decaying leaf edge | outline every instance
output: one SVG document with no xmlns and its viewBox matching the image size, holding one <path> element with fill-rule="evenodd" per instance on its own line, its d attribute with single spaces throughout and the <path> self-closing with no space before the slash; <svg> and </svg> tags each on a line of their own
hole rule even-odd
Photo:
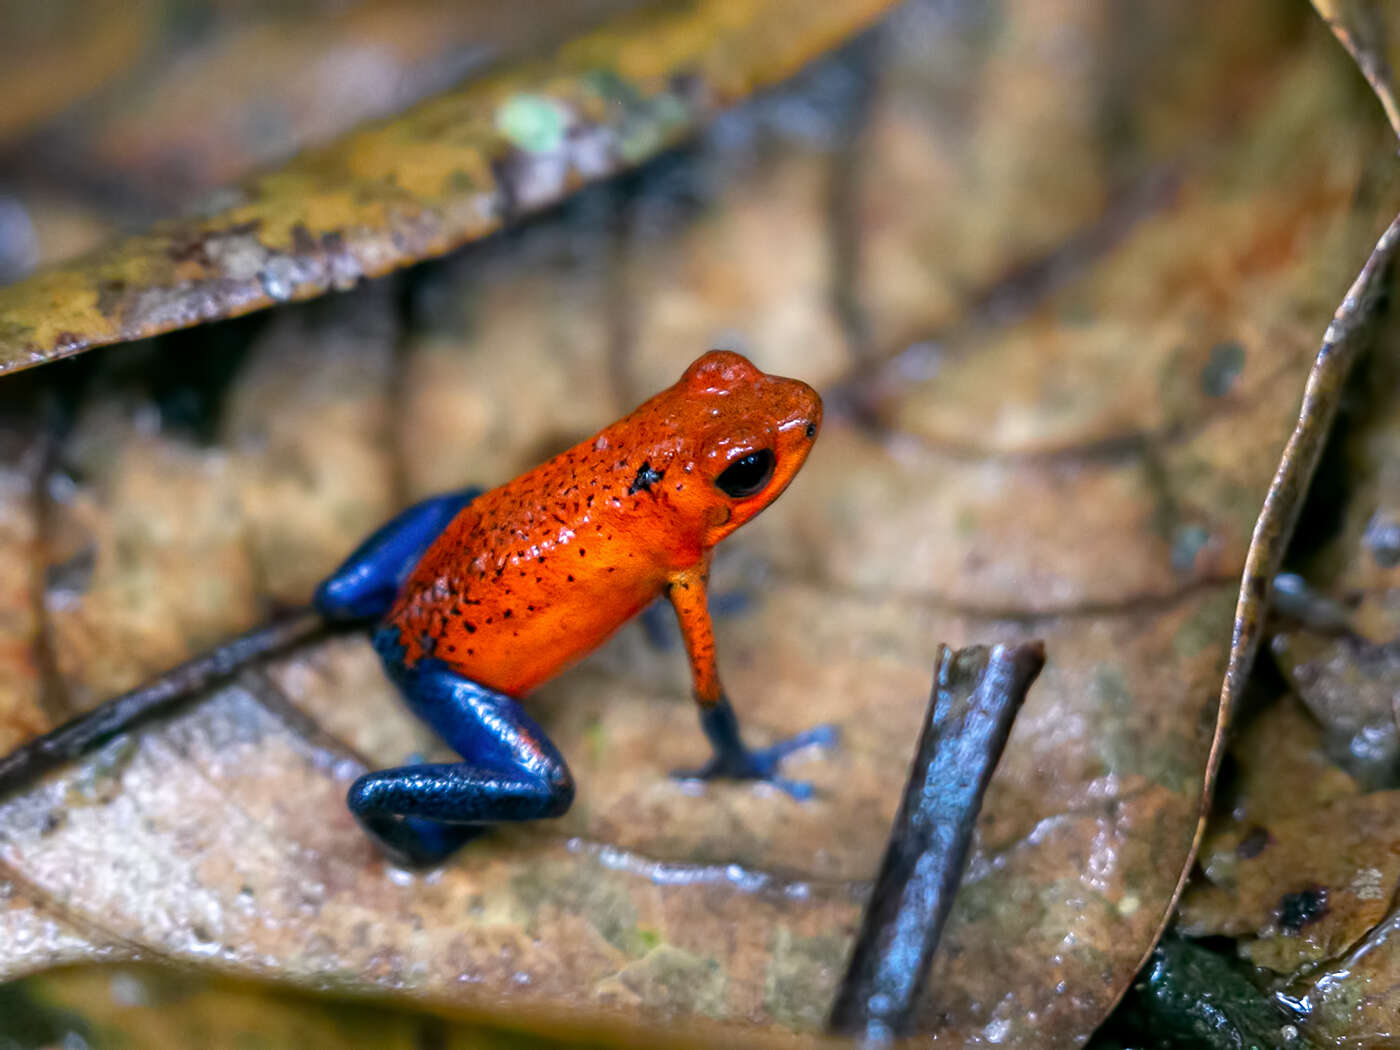
<svg viewBox="0 0 1400 1050">
<path fill-rule="evenodd" d="M 1400 245 L 1400 218 L 1398 214 L 1380 237 L 1329 323 L 1306 383 L 1297 423 L 1286 445 L 1256 522 L 1246 557 L 1234 619 L 1231 645 L 1192 843 L 1167 909 L 1135 972 L 1145 967 L 1175 914 L 1177 904 L 1191 874 L 1212 809 L 1214 783 L 1225 751 L 1231 712 L 1241 696 L 1256 655 L 1269 602 L 1273 577 L 1277 574 L 1332 427 L 1350 371 L 1366 346 L 1365 332 L 1391 261 Z M 1115 1008 L 1131 985 L 1125 985 L 1113 1002 Z"/>
</svg>

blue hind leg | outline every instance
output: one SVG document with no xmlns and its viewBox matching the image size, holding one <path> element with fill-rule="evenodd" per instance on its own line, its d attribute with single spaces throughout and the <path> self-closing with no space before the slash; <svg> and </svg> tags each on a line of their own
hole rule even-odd
<svg viewBox="0 0 1400 1050">
<path fill-rule="evenodd" d="M 390 674 L 412 708 L 465 760 L 458 763 L 417 764 L 369 773 L 356 780 L 348 795 L 347 804 L 362 826 L 395 861 L 415 865 L 436 863 L 491 824 L 561 816 L 570 806 L 574 793 L 573 779 L 563 758 L 545 734 L 512 698 L 479 685 L 427 657 L 411 668 L 404 667 L 394 628 L 381 628 L 375 640 Z"/>
<path fill-rule="evenodd" d="M 313 601 L 317 610 L 329 621 L 375 620 L 384 615 L 392 604 L 403 581 L 416 565 L 428 547 L 458 512 L 480 494 L 480 488 L 468 488 L 460 491 L 430 498 L 413 505 L 374 532 L 317 588 Z"/>
</svg>

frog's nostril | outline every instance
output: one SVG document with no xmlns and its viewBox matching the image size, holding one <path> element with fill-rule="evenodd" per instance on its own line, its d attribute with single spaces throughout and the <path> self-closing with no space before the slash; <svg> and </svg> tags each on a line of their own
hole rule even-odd
<svg viewBox="0 0 1400 1050">
<path fill-rule="evenodd" d="M 806 437 L 810 439 L 814 438 L 817 431 L 817 427 L 815 422 L 808 421 L 806 428 Z"/>
</svg>

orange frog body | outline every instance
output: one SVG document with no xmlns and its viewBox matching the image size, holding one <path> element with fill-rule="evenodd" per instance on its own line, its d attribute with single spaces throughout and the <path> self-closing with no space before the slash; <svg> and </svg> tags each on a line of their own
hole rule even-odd
<svg viewBox="0 0 1400 1050">
<path fill-rule="evenodd" d="M 317 592 L 317 606 L 329 619 L 376 618 L 375 646 L 408 702 L 464 757 L 462 763 L 411 766 L 368 774 L 351 789 L 349 803 L 361 822 L 391 854 L 411 862 L 434 862 L 490 823 L 561 814 L 572 799 L 573 785 L 563 758 L 515 701 L 592 650 L 663 593 L 675 609 L 691 664 L 701 723 L 716 752 L 707 766 L 686 776 L 769 779 L 802 798 L 810 789 L 776 776 L 778 760 L 798 747 L 835 738 L 830 728 L 818 729 L 761 752 L 745 748 L 719 679 L 705 589 L 713 546 L 777 499 L 801 466 L 821 425 L 821 398 L 804 382 L 764 374 L 738 354 L 714 350 L 698 359 L 676 383 L 599 433 L 518 478 L 486 493 L 468 490 L 419 503 L 371 536 Z"/>
</svg>

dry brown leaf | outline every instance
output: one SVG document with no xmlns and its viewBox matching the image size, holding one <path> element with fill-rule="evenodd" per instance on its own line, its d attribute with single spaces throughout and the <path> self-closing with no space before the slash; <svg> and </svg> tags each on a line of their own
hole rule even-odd
<svg viewBox="0 0 1400 1050">
<path fill-rule="evenodd" d="M 1400 824 L 1400 793 L 1393 790 L 1366 793 L 1326 756 L 1322 730 L 1296 699 L 1288 696 L 1250 722 L 1231 746 L 1240 773 L 1228 786 L 1202 848 L 1200 862 L 1205 877 L 1194 882 L 1183 897 L 1178 920 L 1182 931 L 1193 936 L 1223 935 L 1238 938 L 1242 955 L 1277 975 L 1276 992 L 1295 1008 L 1299 1028 L 1314 1045 L 1357 1049 L 1386 1046 L 1400 1019 L 1396 1012 L 1395 902 L 1400 883 L 1396 829 Z"/>
<path fill-rule="evenodd" d="M 1194 933 L 1227 933 L 1240 939 L 1240 952 L 1254 963 L 1281 974 L 1292 974 L 1304 965 L 1332 959 L 1346 951 L 1386 916 L 1392 906 L 1400 876 L 1400 839 L 1395 835 L 1400 814 L 1400 792 L 1387 791 L 1358 796 L 1313 809 L 1301 816 L 1214 837 L 1203 860 L 1204 876 L 1230 897 L 1230 926 L 1222 930 L 1193 922 L 1194 907 L 1210 907 L 1208 890 L 1192 907 L 1183 906 L 1181 920 L 1184 931 Z"/>
<path fill-rule="evenodd" d="M 1246 650 L 1260 638 L 1262 601 L 1339 407 L 1347 403 L 1346 423 L 1316 487 L 1309 528 L 1331 538 L 1307 560 L 1306 577 L 1319 593 L 1353 608 L 1352 625 L 1366 638 L 1318 639 L 1299 632 L 1275 641 L 1281 665 L 1348 753 L 1349 764 L 1372 781 L 1393 784 L 1393 754 L 1357 754 L 1379 741 L 1383 751 L 1393 747 L 1393 725 L 1389 725 L 1391 642 L 1400 634 L 1395 569 L 1400 533 L 1394 526 L 1396 335 L 1390 311 L 1380 310 L 1381 324 L 1373 334 L 1374 303 L 1383 294 L 1400 232 L 1400 218 L 1389 227 L 1337 314 L 1309 383 L 1304 412 L 1261 520 L 1243 594 L 1237 638 Z M 1281 995 L 1295 1010 L 1303 1036 L 1322 1046 L 1359 1047 L 1390 1045 L 1400 1019 L 1396 1014 L 1394 791 L 1363 795 L 1334 767 L 1310 774 L 1263 751 L 1265 758 L 1215 820 L 1201 856 L 1206 877 L 1183 900 L 1182 917 L 1188 932 L 1246 934 L 1240 950 L 1260 964 L 1285 973 L 1306 964 Z M 1395 128 L 1400 131 L 1393 81 L 1396 21 L 1388 7 L 1361 0 L 1315 0 L 1314 5 L 1359 64 Z M 1322 761 L 1319 729 L 1298 723 L 1310 740 L 1314 768 Z M 1226 694 L 1239 697 L 1245 664 L 1234 661 Z M 1278 719 L 1283 709 L 1268 713 L 1246 735 Z M 1345 386 L 1358 357 L 1360 374 Z M 1285 799 L 1289 812 L 1269 815 Z"/>
<path fill-rule="evenodd" d="M 1242 774 L 1220 802 L 1200 856 L 1204 876 L 1184 896 L 1179 917 L 1184 933 L 1238 937 L 1245 957 L 1282 975 L 1301 973 L 1282 992 L 1297 1006 L 1301 1031 L 1321 1045 L 1364 1047 L 1385 1045 L 1398 1020 L 1393 1008 L 1396 959 L 1391 949 L 1397 884 L 1396 791 L 1361 794 L 1362 787 L 1334 763 L 1339 761 L 1373 784 L 1394 784 L 1393 641 L 1383 644 L 1352 637 L 1325 638 L 1298 629 L 1274 638 L 1275 658 L 1331 733 L 1330 739 L 1295 699 L 1263 713 L 1232 746 Z M 1394 322 L 1386 315 L 1350 388 L 1348 416 L 1331 469 L 1345 468 L 1345 477 L 1321 475 L 1325 518 L 1338 523 L 1329 541 L 1305 563 L 1306 576 L 1325 594 L 1336 596 L 1353 609 L 1352 621 L 1371 639 L 1394 639 L 1399 632 L 1395 580 L 1371 521 L 1388 506 L 1396 464 L 1394 430 L 1396 356 Z"/>
<path fill-rule="evenodd" d="M 1306 964 L 1333 958 L 1345 952 L 1387 914 L 1400 881 L 1400 843 L 1394 842 L 1400 808 L 1400 792 L 1386 791 L 1362 795 L 1358 785 L 1327 759 L 1321 730 L 1296 700 L 1287 697 L 1252 721 L 1230 748 L 1237 761 L 1237 774 L 1220 803 L 1224 816 L 1213 821 L 1200 855 L 1202 875 L 1183 897 L 1177 920 L 1180 931 L 1192 936 L 1224 935 L 1239 939 L 1241 953 L 1258 965 L 1288 976 Z"/>
<path fill-rule="evenodd" d="M 38 971 L 76 962 L 119 961 L 130 956 L 129 949 L 115 944 L 99 932 L 80 930 L 54 911 L 47 903 L 36 899 L 22 887 L 0 875 L 0 942 L 4 943 L 8 962 L 17 972 Z"/>
</svg>

